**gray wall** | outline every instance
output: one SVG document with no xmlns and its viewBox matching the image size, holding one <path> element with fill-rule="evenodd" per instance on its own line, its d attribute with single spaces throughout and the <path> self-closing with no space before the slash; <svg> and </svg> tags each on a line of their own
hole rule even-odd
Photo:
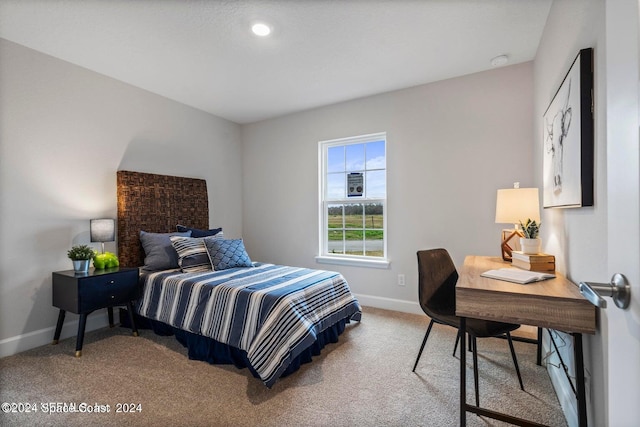
<svg viewBox="0 0 640 427">
<path fill-rule="evenodd" d="M 0 39 L 0 240 L 0 356 L 50 342 L 58 311 L 51 306 L 51 272 L 72 268 L 65 254 L 72 244 L 89 244 L 89 218 L 116 216 L 116 170 L 123 169 L 206 178 L 209 189 L 211 226 L 224 226 L 226 236 L 242 235 L 242 175 L 240 127 L 233 123 L 7 41 Z M 104 312 L 90 316 L 88 328 L 104 325 Z M 63 336 L 75 333 L 74 315 L 68 315 Z M 106 250 L 115 251 L 115 245 L 107 243 Z"/>
<path fill-rule="evenodd" d="M 534 91 L 535 177 L 536 185 L 542 189 L 543 115 L 580 49 L 594 47 L 595 77 L 595 206 L 576 209 L 547 209 L 543 211 L 541 233 L 544 251 L 556 255 L 558 270 L 574 282 L 607 277 L 607 254 L 606 245 L 600 246 L 607 241 L 606 122 L 605 64 L 606 63 L 604 29 L 605 6 L 603 0 L 557 0 L 552 5 L 534 63 Z M 595 337 L 585 336 L 585 361 L 587 373 L 587 396 L 589 403 L 589 425 L 606 425 L 603 349 L 607 348 L 599 332 Z M 575 401 L 571 388 L 560 368 L 555 367 L 560 361 L 553 353 L 549 358 L 550 364 L 548 369 L 570 424 L 574 425 L 577 419 Z M 563 345 L 560 349 L 563 358 L 573 373 L 573 342 L 571 336 L 560 334 Z"/>
<path fill-rule="evenodd" d="M 523 187 L 533 185 L 533 129 L 532 62 L 494 70 L 338 104 L 244 126 L 242 130 L 244 179 L 243 184 L 243 229 L 251 258 L 263 261 L 337 270 L 344 274 L 353 290 L 364 304 L 400 310 L 421 312 L 417 303 L 417 249 L 447 247 L 459 266 L 467 254 L 499 255 L 500 225 L 494 223 L 496 189 L 512 187 L 514 181 L 520 181 Z M 378 132 L 387 131 L 388 207 L 388 251 L 392 266 L 387 270 L 315 263 L 318 247 L 318 141 Z M 406 274 L 406 287 L 397 286 L 397 274 Z"/>
</svg>

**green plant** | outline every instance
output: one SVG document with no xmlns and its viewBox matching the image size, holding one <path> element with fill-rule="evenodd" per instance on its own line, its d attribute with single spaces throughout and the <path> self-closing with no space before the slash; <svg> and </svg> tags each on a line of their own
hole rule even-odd
<svg viewBox="0 0 640 427">
<path fill-rule="evenodd" d="M 95 253 L 93 249 L 86 245 L 76 245 L 71 248 L 67 253 L 68 257 L 72 260 L 90 260 L 94 257 Z"/>
<path fill-rule="evenodd" d="M 536 223 L 535 220 L 528 219 L 524 225 L 520 220 L 521 233 L 522 232 L 524 238 L 534 239 L 538 237 L 540 227 L 542 223 Z"/>
</svg>

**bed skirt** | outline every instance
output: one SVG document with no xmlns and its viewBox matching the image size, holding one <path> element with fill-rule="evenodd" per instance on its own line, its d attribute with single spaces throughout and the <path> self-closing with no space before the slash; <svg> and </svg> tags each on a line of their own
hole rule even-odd
<svg viewBox="0 0 640 427">
<path fill-rule="evenodd" d="M 211 338 L 185 331 L 155 320 L 150 319 L 134 314 L 137 329 L 151 329 L 159 336 L 175 336 L 176 340 L 188 349 L 188 359 L 205 361 L 211 364 L 232 364 L 239 369 L 248 368 L 254 377 L 261 378 L 249 363 L 246 351 L 224 344 Z M 346 317 L 318 334 L 316 340 L 291 361 L 279 378 L 285 377 L 298 370 L 301 365 L 312 361 L 312 357 L 320 355 L 321 351 L 327 344 L 337 343 L 346 326 L 351 321 Z M 127 310 L 120 308 L 120 322 L 122 327 L 131 328 Z"/>
</svg>

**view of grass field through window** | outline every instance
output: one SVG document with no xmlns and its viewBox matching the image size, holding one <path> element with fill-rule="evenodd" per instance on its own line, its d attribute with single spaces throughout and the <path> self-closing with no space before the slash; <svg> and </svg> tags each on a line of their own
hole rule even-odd
<svg viewBox="0 0 640 427">
<path fill-rule="evenodd" d="M 352 255 L 383 256 L 382 242 L 384 237 L 383 222 L 383 206 L 378 204 L 345 204 L 337 205 L 331 204 L 328 210 L 328 238 L 329 244 L 332 248 L 332 253 L 340 253 Z"/>
</svg>

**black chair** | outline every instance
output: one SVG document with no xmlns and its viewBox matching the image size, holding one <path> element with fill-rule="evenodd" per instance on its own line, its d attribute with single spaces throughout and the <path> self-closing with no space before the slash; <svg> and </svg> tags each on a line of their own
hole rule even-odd
<svg viewBox="0 0 640 427">
<path fill-rule="evenodd" d="M 431 319 L 412 371 L 414 373 L 434 323 L 446 325 L 459 329 L 460 319 L 455 313 L 455 287 L 459 277 L 454 264 L 448 252 L 444 249 L 419 250 L 417 253 L 419 273 L 419 301 L 422 309 Z M 469 337 L 469 348 L 473 353 L 474 383 L 475 387 L 476 407 L 479 405 L 477 358 L 477 348 L 476 339 L 486 337 L 498 337 L 506 335 L 521 389 L 524 390 L 523 384 L 510 332 L 520 327 L 520 325 L 479 319 L 467 318 L 466 325 L 466 332 Z M 461 338 L 459 333 L 456 341 Z"/>
</svg>

